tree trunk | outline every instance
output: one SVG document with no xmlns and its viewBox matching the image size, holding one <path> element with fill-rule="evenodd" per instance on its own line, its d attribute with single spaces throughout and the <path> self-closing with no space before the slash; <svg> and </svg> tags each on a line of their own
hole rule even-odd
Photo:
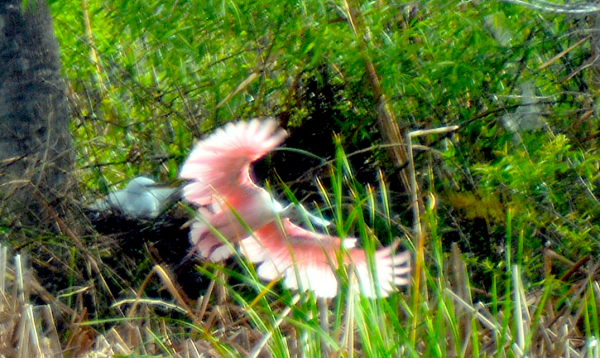
<svg viewBox="0 0 600 358">
<path fill-rule="evenodd" d="M 51 16 L 45 0 L 0 0 L 0 220 L 0 224 L 19 223 L 26 225 L 46 225 L 52 222 L 53 213 L 60 212 L 60 205 L 69 190 L 70 174 L 73 164 L 69 126 L 69 116 L 64 83 L 60 75 L 60 64 L 58 43 L 54 35 Z"/>
</svg>

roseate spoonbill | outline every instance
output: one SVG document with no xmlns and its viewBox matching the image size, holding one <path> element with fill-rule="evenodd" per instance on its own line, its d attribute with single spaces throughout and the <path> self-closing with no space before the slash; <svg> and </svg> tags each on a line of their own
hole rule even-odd
<svg viewBox="0 0 600 358">
<path fill-rule="evenodd" d="M 333 297 L 337 292 L 337 278 L 334 271 L 338 266 L 338 253 L 345 257 L 340 261 L 345 265 L 352 265 L 365 294 L 370 297 L 376 296 L 375 285 L 382 296 L 387 296 L 396 285 L 408 284 L 408 280 L 402 276 L 409 272 L 409 253 L 392 256 L 393 247 L 381 249 L 375 252 L 374 263 L 376 274 L 370 275 L 368 268 L 368 262 L 365 251 L 354 247 L 357 239 L 351 238 L 341 239 L 336 237 L 310 232 L 295 225 L 288 219 L 289 209 L 283 207 L 264 189 L 255 184 L 250 173 L 251 164 L 281 144 L 286 136 L 286 132 L 279 128 L 273 119 L 260 120 L 256 119 L 247 122 L 229 123 L 198 143 L 189 155 L 181 169 L 180 178 L 193 180 L 183 188 L 184 199 L 198 206 L 198 220 L 193 223 L 190 232 L 190 240 L 201 256 L 212 261 L 218 261 L 231 256 L 230 245 L 224 245 L 223 239 L 235 244 L 242 242 L 242 253 L 255 263 L 262 263 L 257 272 L 260 278 L 272 280 L 280 276 L 284 277 L 284 284 L 291 289 L 312 290 L 317 297 Z"/>
<path fill-rule="evenodd" d="M 124 189 L 111 193 L 91 205 L 90 208 L 94 210 L 103 211 L 113 209 L 119 210 L 126 215 L 135 218 L 156 218 L 161 212 L 169 200 L 175 200 L 177 189 L 158 186 L 154 180 L 144 176 L 140 176 L 131 180 Z"/>
</svg>

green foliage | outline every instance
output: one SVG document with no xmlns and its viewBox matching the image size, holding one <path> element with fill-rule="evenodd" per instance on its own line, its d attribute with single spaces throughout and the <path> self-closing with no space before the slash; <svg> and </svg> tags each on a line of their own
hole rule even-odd
<svg viewBox="0 0 600 358">
<path fill-rule="evenodd" d="M 184 1 L 170 2 L 129 2 L 117 3 L 97 1 L 88 3 L 89 33 L 85 25 L 86 14 L 73 4 L 56 1 L 53 5 L 57 32 L 62 48 L 64 69 L 74 91 L 75 110 L 80 119 L 73 124 L 75 133 L 80 142 L 80 167 L 97 170 L 83 176 L 92 179 L 99 171 L 111 181 L 144 172 L 174 177 L 179 163 L 194 139 L 206 129 L 230 119 L 291 112 L 291 123 L 299 123 L 312 109 L 293 108 L 294 84 L 306 73 L 315 73 L 325 63 L 332 79 L 325 79 L 327 86 L 343 86 L 344 90 L 337 106 L 346 117 L 337 120 L 357 125 L 372 109 L 373 99 L 356 97 L 369 88 L 364 76 L 363 56 L 370 56 L 380 74 L 384 90 L 392 99 L 393 108 L 406 120 L 418 126 L 425 119 L 435 125 L 472 117 L 479 108 L 465 103 L 483 97 L 482 83 L 492 83 L 491 78 L 508 60 L 505 55 L 498 59 L 492 55 L 504 52 L 469 15 L 477 18 L 479 9 L 447 2 L 442 12 L 435 2 L 428 4 L 413 18 L 411 6 L 392 3 L 386 6 L 375 3 L 364 3 L 360 9 L 370 40 L 368 52 L 361 56 L 360 47 L 344 19 L 344 7 L 333 3 L 308 2 L 298 3 Z M 479 66 L 486 71 L 481 74 L 472 71 Z M 137 161 L 138 155 L 152 160 Z M 440 105 L 453 112 L 440 111 Z M 493 86 L 501 84 L 495 79 Z"/>
<path fill-rule="evenodd" d="M 530 233 L 542 231 L 566 254 L 579 256 L 598 251 L 598 242 L 592 238 L 597 236 L 599 228 L 597 218 L 600 213 L 600 206 L 596 197 L 594 184 L 598 179 L 597 169 L 600 164 L 600 156 L 592 152 L 586 153 L 571 146 L 566 136 L 560 135 L 554 138 L 545 138 L 537 136 L 528 140 L 532 147 L 524 147 L 509 151 L 507 147 L 497 162 L 474 167 L 474 174 L 478 176 L 481 187 L 488 196 L 502 197 L 504 205 L 512 210 L 516 220 L 524 224 Z M 539 241 L 528 241 L 528 250 L 539 250 Z"/>
</svg>

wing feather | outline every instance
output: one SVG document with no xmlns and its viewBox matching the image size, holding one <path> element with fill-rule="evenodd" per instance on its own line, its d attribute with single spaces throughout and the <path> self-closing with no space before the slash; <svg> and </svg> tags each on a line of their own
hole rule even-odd
<svg viewBox="0 0 600 358">
<path fill-rule="evenodd" d="M 242 191 L 257 187 L 250 177 L 250 164 L 260 158 L 283 142 L 287 134 L 284 130 L 278 128 L 277 122 L 273 119 L 260 120 L 255 119 L 248 122 L 242 122 L 230 123 L 218 129 L 207 138 L 197 143 L 181 168 L 180 178 L 194 180 L 183 188 L 183 195 L 186 200 L 198 205 L 207 205 L 214 201 L 214 196 L 220 196 L 229 202 L 246 194 Z"/>
<path fill-rule="evenodd" d="M 283 219 L 281 223 L 273 222 L 256 231 L 253 236 L 243 240 L 241 244 L 242 253 L 253 262 L 262 264 L 257 270 L 257 275 L 264 280 L 272 280 L 280 277 L 284 277 L 284 285 L 290 289 L 311 290 L 319 297 L 334 297 L 339 289 L 336 271 L 339 265 L 338 255 L 342 255 L 342 261 L 347 268 L 352 264 L 354 274 L 364 295 L 368 297 L 388 296 L 398 285 L 409 284 L 405 274 L 410 272 L 409 262 L 410 256 L 407 252 L 393 255 L 396 245 L 376 251 L 374 258 L 376 273 L 371 273 L 365 251 L 354 247 L 356 239 L 352 238 L 342 239 L 332 236 L 314 233 L 295 225 L 288 219 Z M 347 248 L 342 250 L 342 245 Z"/>
</svg>

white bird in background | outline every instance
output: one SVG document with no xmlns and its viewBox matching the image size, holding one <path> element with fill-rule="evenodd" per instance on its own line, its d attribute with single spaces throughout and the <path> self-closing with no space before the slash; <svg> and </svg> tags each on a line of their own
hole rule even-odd
<svg viewBox="0 0 600 358">
<path fill-rule="evenodd" d="M 291 211 L 274 200 L 268 192 L 254 183 L 250 175 L 250 165 L 283 142 L 287 133 L 278 127 L 274 119 L 260 120 L 255 119 L 248 122 L 229 123 L 198 143 L 189 155 L 181 169 L 180 178 L 192 180 L 183 188 L 183 195 L 187 201 L 197 205 L 199 219 L 192 224 L 190 239 L 200 256 L 214 262 L 227 258 L 232 254 L 228 245 L 224 245 L 220 237 L 224 238 L 232 244 L 241 243 L 241 253 L 253 262 L 262 264 L 256 271 L 260 278 L 270 280 L 282 277 L 286 286 L 291 289 L 312 290 L 317 297 L 334 297 L 337 293 L 338 285 L 336 271 L 340 264 L 354 267 L 351 273 L 359 282 L 365 295 L 369 297 L 386 296 L 398 285 L 409 284 L 406 274 L 410 272 L 408 252 L 392 255 L 395 245 L 374 252 L 374 263 L 375 273 L 371 274 L 365 250 L 355 248 L 356 238 L 341 238 L 312 232 L 295 225 L 287 217 Z"/>
<path fill-rule="evenodd" d="M 124 189 L 111 193 L 91 205 L 91 209 L 100 211 L 113 210 L 118 210 L 128 216 L 135 218 L 156 218 L 162 211 L 168 202 L 176 199 L 177 188 L 171 188 L 160 186 L 153 180 L 144 176 L 140 176 L 131 180 Z"/>
</svg>

